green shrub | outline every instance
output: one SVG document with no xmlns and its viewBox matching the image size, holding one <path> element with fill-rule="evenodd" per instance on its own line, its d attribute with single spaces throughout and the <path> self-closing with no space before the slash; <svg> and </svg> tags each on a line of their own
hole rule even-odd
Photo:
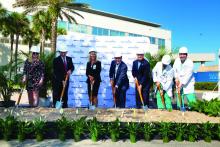
<svg viewBox="0 0 220 147">
<path fill-rule="evenodd" d="M 32 128 L 35 134 L 36 140 L 38 141 L 42 141 L 44 139 L 44 135 L 46 130 L 46 124 L 45 119 L 44 121 L 41 117 L 36 119 L 33 121 L 33 128 Z"/>
<path fill-rule="evenodd" d="M 114 122 L 110 122 L 107 124 L 108 132 L 112 141 L 115 142 L 119 139 L 120 134 L 121 130 L 120 127 L 121 127 L 119 119 L 117 118 Z"/>
<path fill-rule="evenodd" d="M 31 132 L 31 122 L 24 121 L 26 122 L 22 121 L 18 121 L 17 127 L 18 125 L 17 129 L 18 129 L 17 137 L 19 141 L 24 141 L 27 134 Z"/>
<path fill-rule="evenodd" d="M 212 90 L 216 87 L 217 88 L 214 90 L 219 90 L 217 89 L 219 88 L 215 86 L 218 84 L 215 82 L 196 82 L 195 85 L 195 89 L 198 90 Z"/>
<path fill-rule="evenodd" d="M 140 127 L 140 123 L 134 122 L 128 122 L 126 125 L 126 130 L 129 134 L 130 142 L 132 143 L 136 143 L 137 139 L 137 135 L 139 132 Z"/>
<path fill-rule="evenodd" d="M 88 121 L 87 123 L 87 127 L 88 127 L 90 133 L 90 137 L 92 141 L 97 142 L 99 138 L 100 134 L 101 136 L 104 131 L 104 128 L 102 123 L 98 122 L 96 118 L 94 117 L 93 119 Z"/>
<path fill-rule="evenodd" d="M 187 124 L 186 130 L 186 134 L 188 141 L 193 142 L 194 142 L 198 139 L 199 133 L 199 125 L 197 124 Z"/>
<path fill-rule="evenodd" d="M 67 131 L 70 125 L 70 121 L 63 115 L 61 115 L 61 118 L 56 121 L 56 123 L 58 131 L 58 137 L 61 141 L 65 141 L 66 137 Z"/>
<path fill-rule="evenodd" d="M 175 134 L 176 138 L 174 138 L 178 141 L 183 141 L 185 136 L 186 131 L 186 127 L 187 125 L 183 123 L 176 123 L 175 126 Z"/>
<path fill-rule="evenodd" d="M 81 138 L 84 133 L 85 133 L 86 129 L 86 117 L 81 117 L 80 119 L 72 121 L 71 123 L 71 127 L 73 132 L 73 137 L 75 141 L 76 142 L 80 141 Z"/>
<path fill-rule="evenodd" d="M 197 100 L 195 104 L 194 102 L 191 106 L 191 110 L 196 111 L 202 113 L 204 113 L 210 116 L 220 116 L 220 100 L 216 99 L 212 99 L 211 101 L 201 100 Z"/>
<path fill-rule="evenodd" d="M 157 130 L 156 131 L 156 127 L 154 123 L 143 123 L 145 124 L 141 127 L 143 127 L 142 131 L 144 135 L 144 140 L 146 141 L 150 141 L 153 137 L 153 136 Z"/>
<path fill-rule="evenodd" d="M 159 134 L 160 134 L 162 138 L 164 143 L 166 143 L 170 141 L 172 136 L 175 132 L 174 130 L 173 132 L 172 126 L 173 128 L 172 123 L 168 122 L 161 122 L 159 125 Z"/>
</svg>

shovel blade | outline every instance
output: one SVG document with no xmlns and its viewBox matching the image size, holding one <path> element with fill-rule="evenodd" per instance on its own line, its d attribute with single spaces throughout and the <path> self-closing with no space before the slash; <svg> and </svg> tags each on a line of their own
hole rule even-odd
<svg viewBox="0 0 220 147">
<path fill-rule="evenodd" d="M 143 105 L 142 107 L 144 111 L 147 111 L 148 110 L 148 106 L 146 104 L 145 106 Z"/>
<path fill-rule="evenodd" d="M 62 107 L 62 103 L 63 102 L 57 101 L 55 106 L 57 110 L 58 109 L 61 109 Z"/>
<path fill-rule="evenodd" d="M 186 111 L 185 107 L 181 107 L 180 110 L 180 111 L 185 112 Z"/>
<path fill-rule="evenodd" d="M 95 110 L 97 108 L 93 105 L 90 105 L 89 108 L 91 110 Z"/>
</svg>

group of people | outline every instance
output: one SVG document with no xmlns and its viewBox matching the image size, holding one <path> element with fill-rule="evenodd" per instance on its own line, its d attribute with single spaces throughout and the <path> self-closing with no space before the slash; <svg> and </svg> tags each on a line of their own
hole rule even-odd
<svg viewBox="0 0 220 147">
<path fill-rule="evenodd" d="M 140 50 L 136 53 L 137 57 L 132 66 L 132 75 L 136 84 L 136 107 L 140 108 L 144 106 L 149 106 L 149 96 L 152 76 L 155 84 L 155 91 L 158 109 L 165 109 L 172 110 L 173 87 L 176 86 L 177 92 L 181 99 L 177 99 L 177 106 L 180 107 L 184 106 L 184 98 L 187 97 L 190 107 L 190 104 L 196 101 L 194 90 L 193 63 L 188 57 L 188 49 L 182 46 L 179 50 L 179 57 L 177 57 L 172 68 L 171 63 L 171 57 L 168 55 L 164 55 L 161 61 L 156 64 L 156 65 L 151 72 L 149 61 L 144 56 L 145 52 Z M 39 58 L 39 48 L 35 47 L 31 49 L 31 56 L 25 61 L 24 70 L 23 82 L 26 83 L 26 87 L 28 94 L 29 104 L 34 107 L 38 106 L 39 100 L 39 91 L 43 84 L 45 67 L 43 62 Z M 65 86 L 63 98 L 63 108 L 67 108 L 69 80 L 65 81 L 66 77 L 70 76 L 74 70 L 74 66 L 71 58 L 67 56 L 67 48 L 64 46 L 58 48 L 60 55 L 53 60 L 53 105 L 55 108 L 56 101 L 60 100 L 63 87 Z M 127 74 L 128 69 L 126 64 L 122 60 L 122 54 L 118 52 L 114 54 L 114 59 L 111 63 L 109 71 L 109 76 L 113 94 L 115 107 L 121 108 L 125 108 L 126 100 L 126 92 L 129 88 L 129 80 Z M 90 104 L 97 108 L 98 105 L 98 95 L 101 79 L 101 62 L 97 60 L 97 52 L 93 49 L 89 49 L 89 60 L 86 66 L 87 85 Z"/>
</svg>

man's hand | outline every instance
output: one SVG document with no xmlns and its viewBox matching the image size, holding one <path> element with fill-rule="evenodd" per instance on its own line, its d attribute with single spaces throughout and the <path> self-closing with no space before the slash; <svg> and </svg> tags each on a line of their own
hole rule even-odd
<svg viewBox="0 0 220 147">
<path fill-rule="evenodd" d="M 139 91 L 142 91 L 142 85 L 139 85 L 138 87 Z"/>
<path fill-rule="evenodd" d="M 156 86 L 159 87 L 160 87 L 160 82 L 156 82 Z"/>
<path fill-rule="evenodd" d="M 175 79 L 176 86 L 179 87 L 180 81 L 177 79 Z"/>
<path fill-rule="evenodd" d="M 70 76 L 72 72 L 71 70 L 68 70 L 67 73 L 68 76 Z"/>
</svg>

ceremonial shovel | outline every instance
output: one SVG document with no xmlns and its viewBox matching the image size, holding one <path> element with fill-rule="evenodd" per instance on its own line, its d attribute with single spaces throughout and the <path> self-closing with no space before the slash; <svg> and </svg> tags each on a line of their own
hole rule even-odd
<svg viewBox="0 0 220 147">
<path fill-rule="evenodd" d="M 142 107 L 144 111 L 147 111 L 148 108 L 147 105 L 145 107 L 142 95 L 141 90 L 138 88 L 139 84 L 138 80 L 135 78 L 135 81 L 136 87 L 138 91 L 142 105 L 144 105 Z"/>
<path fill-rule="evenodd" d="M 64 84 L 63 87 L 60 98 L 60 101 L 56 101 L 56 106 L 55 104 L 56 109 L 61 109 L 62 107 L 62 101 L 65 89 L 68 78 L 68 73 L 65 78 Z"/>
<path fill-rule="evenodd" d="M 186 110 L 184 106 L 184 101 L 182 104 L 181 92 L 180 88 L 177 88 L 178 97 L 180 104 L 180 111 L 185 112 Z"/>
<path fill-rule="evenodd" d="M 90 104 L 89 109 L 91 110 L 95 110 L 95 106 L 94 106 L 92 101 L 93 99 L 92 92 L 93 94 L 93 87 L 94 83 L 92 81 L 90 85 L 91 85 L 90 99 Z"/>
<path fill-rule="evenodd" d="M 164 94 L 162 92 L 161 94 L 161 89 L 160 85 L 158 86 L 157 87 L 158 91 L 159 91 L 162 102 L 164 106 L 165 109 L 166 107 L 164 98 Z"/>
<path fill-rule="evenodd" d="M 112 93 L 114 102 L 114 106 L 116 109 L 116 98 L 114 90 L 115 86 L 114 88 L 114 84 L 111 85 L 112 89 Z"/>
</svg>

